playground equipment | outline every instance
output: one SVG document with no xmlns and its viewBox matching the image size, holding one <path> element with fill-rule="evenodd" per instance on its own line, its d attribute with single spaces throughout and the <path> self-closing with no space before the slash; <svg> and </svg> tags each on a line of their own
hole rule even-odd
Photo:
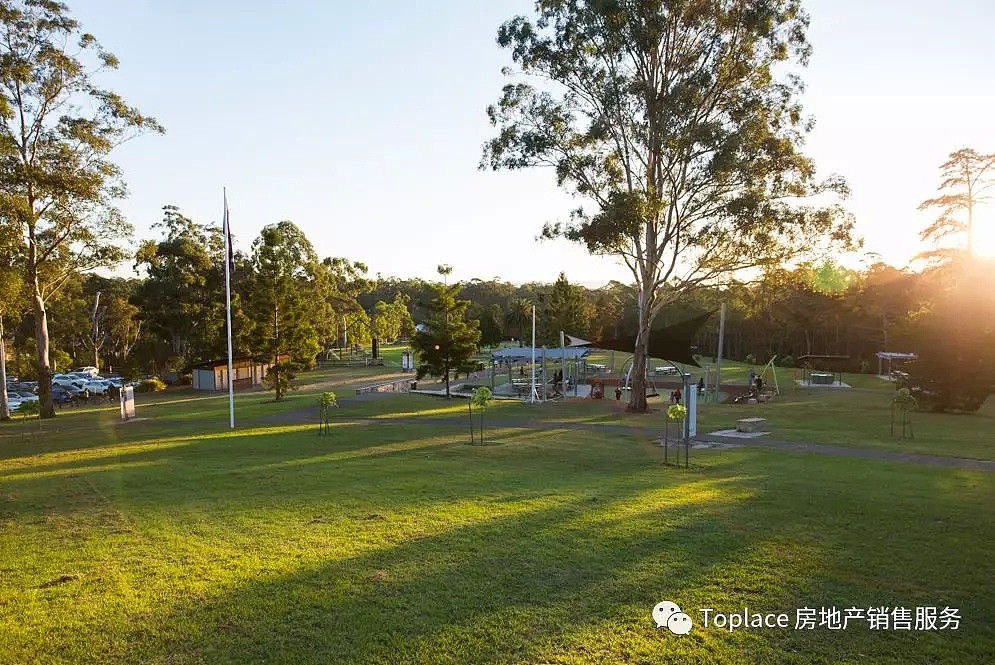
<svg viewBox="0 0 995 665">
<path fill-rule="evenodd" d="M 758 390 L 752 381 L 748 392 L 735 398 L 732 402 L 739 403 L 750 402 L 751 399 L 760 402 L 767 401 L 781 395 L 777 378 L 777 373 L 774 365 L 777 355 L 774 355 L 764 366 L 761 371 L 757 376 L 760 380 L 762 387 Z"/>
<path fill-rule="evenodd" d="M 620 376 L 624 376 L 624 381 L 619 380 L 621 389 L 626 391 L 631 390 L 632 376 L 632 372 L 634 361 L 634 357 L 629 357 L 622 366 L 622 371 Z M 651 380 L 649 375 L 648 364 L 646 373 L 647 397 L 654 397 L 659 396 L 656 385 Z"/>
<path fill-rule="evenodd" d="M 768 363 L 764 367 L 760 374 L 765 393 L 770 392 L 768 387 L 771 383 L 767 377 L 769 373 L 773 379 L 773 386 L 774 386 L 771 397 L 780 397 L 780 392 L 777 377 L 776 369 L 774 367 L 774 363 L 778 355 L 773 355 Z"/>
</svg>

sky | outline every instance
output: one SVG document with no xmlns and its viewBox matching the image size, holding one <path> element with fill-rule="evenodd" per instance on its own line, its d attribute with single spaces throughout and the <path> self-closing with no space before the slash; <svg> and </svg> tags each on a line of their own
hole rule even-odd
<svg viewBox="0 0 995 665">
<path fill-rule="evenodd" d="M 494 42 L 498 25 L 515 15 L 532 13 L 530 0 L 458 0 L 357 2 L 297 0 L 275 3 L 224 0 L 120 3 L 116 0 L 70 0 L 72 13 L 122 64 L 100 81 L 164 124 L 167 134 L 141 136 L 115 151 L 131 194 L 120 206 L 135 227 L 137 240 L 154 237 L 163 204 L 174 204 L 195 220 L 221 224 L 223 186 L 227 188 L 236 248 L 247 251 L 263 225 L 291 219 L 308 235 L 320 257 L 341 256 L 368 264 L 371 275 L 434 278 L 440 262 L 453 266 L 453 279 L 499 277 L 510 282 L 551 281 L 563 270 L 571 281 L 595 286 L 613 279 L 632 281 L 625 268 L 609 257 L 593 257 L 569 242 L 535 240 L 544 222 L 565 219 L 577 202 L 556 187 L 552 172 L 542 169 L 510 173 L 478 170 L 483 143 L 493 134 L 484 109 L 498 98 L 510 56 Z M 853 267 L 879 259 L 903 267 L 923 248 L 916 235 L 931 219 L 915 208 L 937 191 L 940 165 L 955 148 L 995 152 L 995 42 L 990 35 L 995 9 L 988 0 L 949 0 L 939 5 L 925 0 L 810 0 L 812 59 L 803 76 L 806 83 L 805 110 L 817 120 L 806 149 L 824 176 L 836 172 L 847 178 L 853 193 L 846 207 L 855 215 L 865 254 L 845 258 Z M 976 244 L 995 255 L 995 207 L 980 212 Z"/>
</svg>

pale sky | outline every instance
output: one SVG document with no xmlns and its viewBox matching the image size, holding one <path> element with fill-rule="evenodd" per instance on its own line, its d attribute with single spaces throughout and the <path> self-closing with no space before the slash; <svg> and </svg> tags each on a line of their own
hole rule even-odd
<svg viewBox="0 0 995 665">
<path fill-rule="evenodd" d="M 613 278 L 630 281 L 626 269 L 565 242 L 534 242 L 543 222 L 564 218 L 577 203 L 558 190 L 549 171 L 502 173 L 477 171 L 482 145 L 492 134 L 484 109 L 498 97 L 510 56 L 494 43 L 499 23 L 532 7 L 530 0 L 463 0 L 348 2 L 225 0 L 121 3 L 115 0 L 71 1 L 72 12 L 122 63 L 105 83 L 167 127 L 166 136 L 143 136 L 115 152 L 132 194 L 121 206 L 136 228 L 136 239 L 148 238 L 164 204 L 174 204 L 199 221 L 220 223 L 222 186 L 227 186 L 237 247 L 246 251 L 262 226 L 289 218 L 304 230 L 321 256 L 342 256 L 369 264 L 372 274 L 434 277 L 437 263 L 452 264 L 455 279 L 500 277 L 509 281 L 553 280 L 562 269 L 574 281 L 597 285 Z M 807 148 L 823 174 L 842 173 L 854 189 L 849 205 L 868 250 L 901 267 L 921 248 L 915 235 L 930 219 L 916 212 L 917 203 L 934 195 L 941 164 L 949 152 L 966 145 L 987 153 L 995 150 L 995 43 L 990 34 L 995 11 L 987 0 L 910 1 L 810 0 L 812 60 L 806 72 L 806 110 L 818 121 Z M 977 231 L 978 245 L 995 255 L 995 215 L 987 211 L 989 228 Z"/>
</svg>

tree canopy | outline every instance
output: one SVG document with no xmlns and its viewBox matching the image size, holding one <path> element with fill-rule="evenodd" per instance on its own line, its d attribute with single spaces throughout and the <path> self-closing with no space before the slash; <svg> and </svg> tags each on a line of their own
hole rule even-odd
<svg viewBox="0 0 995 665">
<path fill-rule="evenodd" d="M 471 302 L 457 298 L 460 288 L 460 284 L 448 285 L 438 284 L 433 287 L 434 296 L 425 306 L 429 314 L 423 327 L 417 331 L 410 342 L 418 357 L 417 378 L 429 375 L 444 378 L 446 397 L 450 397 L 450 376 L 452 371 L 470 372 L 473 368 L 470 359 L 478 351 L 481 334 L 476 321 L 468 320 L 465 315 Z"/>
<path fill-rule="evenodd" d="M 119 95 L 94 83 L 119 65 L 116 57 L 102 48 L 93 35 L 84 32 L 64 4 L 55 1 L 0 1 L 0 219 L 15 227 L 20 235 L 27 283 L 33 297 L 41 418 L 55 416 L 52 396 L 46 302 L 74 274 L 100 266 L 113 266 L 125 257 L 121 242 L 131 236 L 131 227 L 113 204 L 126 193 L 119 169 L 108 157 L 116 146 L 143 132 L 163 132 L 158 122 L 126 103 Z"/>
<path fill-rule="evenodd" d="M 497 134 L 486 146 L 482 167 L 511 170 L 545 165 L 554 169 L 557 183 L 585 201 L 571 215 L 571 222 L 546 225 L 545 236 L 562 236 L 584 244 L 592 253 L 618 256 L 628 266 L 636 283 L 639 319 L 630 410 L 645 410 L 646 345 L 653 320 L 663 307 L 698 285 L 720 282 L 749 267 L 782 264 L 824 242 L 850 243 L 852 221 L 839 206 L 802 203 L 818 195 L 847 194 L 842 178 L 817 179 L 814 163 L 800 151 L 811 122 L 803 115 L 799 100 L 802 84 L 791 68 L 806 64 L 810 50 L 806 37 L 807 17 L 798 0 L 679 0 L 582 2 L 557 0 L 537 4 L 537 18 L 515 17 L 501 26 L 497 37 L 528 81 L 505 85 L 499 102 L 487 109 Z"/>
</svg>

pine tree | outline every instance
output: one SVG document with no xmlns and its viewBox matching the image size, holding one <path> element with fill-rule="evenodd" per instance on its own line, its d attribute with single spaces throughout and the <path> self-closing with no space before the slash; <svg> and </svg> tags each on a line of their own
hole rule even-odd
<svg viewBox="0 0 995 665">
<path fill-rule="evenodd" d="M 468 372 L 472 369 L 471 358 L 478 351 L 481 334 L 476 321 L 468 321 L 466 315 L 470 302 L 456 298 L 461 288 L 458 283 L 450 286 L 439 284 L 433 286 L 434 298 L 424 305 L 428 313 L 424 327 L 414 334 L 411 344 L 419 359 L 417 374 L 419 379 L 427 375 L 444 378 L 447 398 L 450 397 L 450 375 L 453 370 Z"/>
</svg>

